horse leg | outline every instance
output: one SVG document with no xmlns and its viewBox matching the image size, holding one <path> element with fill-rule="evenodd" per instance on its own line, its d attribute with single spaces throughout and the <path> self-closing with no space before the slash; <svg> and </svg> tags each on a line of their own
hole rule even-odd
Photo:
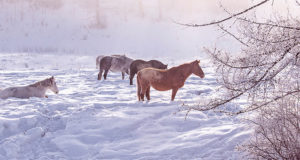
<svg viewBox="0 0 300 160">
<path fill-rule="evenodd" d="M 141 88 L 140 97 L 142 101 L 144 101 L 144 97 L 146 90 L 144 84 L 141 84 Z"/>
<path fill-rule="evenodd" d="M 97 57 L 96 59 L 96 68 L 97 70 L 99 66 L 99 62 Z"/>
<path fill-rule="evenodd" d="M 140 102 L 141 98 L 141 88 L 138 78 L 137 79 L 137 93 L 138 99 Z"/>
<path fill-rule="evenodd" d="M 142 92 L 141 95 L 140 93 L 141 101 L 144 101 L 144 94 Z"/>
<path fill-rule="evenodd" d="M 171 100 L 174 101 L 176 94 L 178 90 L 178 88 L 173 88 L 172 91 L 172 96 Z"/>
<path fill-rule="evenodd" d="M 150 86 L 148 82 L 143 82 L 145 83 L 141 83 L 141 98 L 143 102 L 144 100 L 144 96 L 146 93 L 148 88 L 150 88 Z"/>
<path fill-rule="evenodd" d="M 98 80 L 101 80 L 103 71 L 103 69 L 100 69 L 99 73 L 98 74 Z"/>
<path fill-rule="evenodd" d="M 133 79 L 135 74 L 134 73 L 130 73 L 130 79 L 129 77 L 130 81 L 130 85 L 133 85 Z"/>
<path fill-rule="evenodd" d="M 125 77 L 125 73 L 123 72 L 122 72 L 122 79 L 123 81 Z"/>
<path fill-rule="evenodd" d="M 109 69 L 106 69 L 104 73 L 104 80 L 106 80 Z"/>
<path fill-rule="evenodd" d="M 146 94 L 147 100 L 150 100 L 150 86 L 149 86 L 146 91 Z"/>
</svg>

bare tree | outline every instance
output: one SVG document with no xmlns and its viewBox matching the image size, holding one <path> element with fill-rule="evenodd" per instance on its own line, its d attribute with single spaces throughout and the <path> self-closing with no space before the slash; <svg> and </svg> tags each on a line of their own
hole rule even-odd
<svg viewBox="0 0 300 160">
<path fill-rule="evenodd" d="M 255 131 L 253 135 L 249 141 L 245 144 L 239 147 L 239 150 L 248 152 L 247 158 L 252 159 L 271 159 L 296 160 L 300 159 L 300 114 L 299 97 L 293 97 L 287 98 L 278 102 L 272 107 L 259 109 L 259 114 L 256 118 L 251 124 L 255 127 Z"/>
<path fill-rule="evenodd" d="M 255 110 L 264 106 L 271 105 L 279 100 L 292 95 L 296 95 L 300 93 L 299 83 L 300 75 L 300 21 L 292 18 L 288 19 L 277 18 L 273 20 L 269 20 L 265 22 L 258 22 L 253 18 L 238 17 L 247 11 L 265 3 L 269 0 L 265 0 L 257 5 L 255 5 L 241 12 L 224 19 L 210 23 L 197 25 L 192 26 L 198 26 L 215 25 L 230 36 L 239 41 L 242 45 L 240 53 L 234 56 L 233 54 L 216 48 L 212 49 L 206 49 L 206 52 L 210 55 L 216 69 L 218 77 L 218 81 L 221 86 L 216 93 L 213 93 L 215 98 L 202 102 L 196 106 L 189 106 L 188 110 L 197 110 L 201 111 L 212 110 L 233 114 L 239 114 Z M 248 98 L 249 105 L 233 111 L 227 108 L 229 103 L 242 97 Z M 230 19 L 236 20 L 238 33 L 230 32 L 222 23 Z M 284 83 L 284 87 L 279 87 L 283 85 Z"/>
<path fill-rule="evenodd" d="M 248 96 L 249 106 L 245 107 L 234 113 L 234 114 L 243 113 L 248 111 L 252 111 L 277 101 L 290 95 L 299 94 L 299 81 L 300 70 L 299 66 L 300 40 L 300 30 L 286 28 L 284 27 L 276 27 L 268 25 L 260 25 L 244 21 L 240 24 L 243 30 L 240 30 L 240 41 L 247 45 L 243 48 L 238 56 L 234 57 L 230 54 L 220 50 L 215 49 L 211 50 L 207 50 L 217 67 L 217 73 L 219 74 L 218 81 L 222 86 L 220 90 L 225 95 L 220 98 L 216 98 L 212 100 L 207 104 L 201 105 L 197 110 L 206 110 L 217 109 L 221 106 L 226 104 L 229 102 L 242 96 Z M 275 25 L 294 26 L 300 26 L 299 22 L 290 20 L 288 21 L 279 20 Z M 226 113 L 226 106 L 225 109 L 221 111 Z M 283 87 L 278 87 L 284 84 L 286 85 Z"/>
<path fill-rule="evenodd" d="M 241 49 L 239 54 L 233 54 L 216 48 L 210 49 L 206 49 L 216 67 L 217 79 L 221 87 L 210 96 L 206 97 L 207 101 L 199 102 L 199 105 L 193 106 L 187 106 L 188 111 L 194 110 L 203 111 L 212 110 L 233 115 L 239 114 L 252 111 L 256 111 L 251 121 L 255 131 L 251 139 L 239 148 L 247 153 L 247 158 L 254 159 L 300 159 L 300 58 L 300 21 L 292 16 L 282 17 L 274 17 L 263 22 L 259 22 L 256 18 L 245 15 L 248 12 L 267 4 L 271 0 L 264 0 L 238 13 L 231 13 L 224 8 L 223 9 L 230 15 L 223 19 L 203 24 L 184 24 L 182 25 L 193 27 L 201 27 L 213 25 L 217 27 L 223 32 L 241 43 Z M 241 98 L 247 98 L 247 104 L 232 110 L 232 103 Z M 296 0 L 294 4 L 300 6 L 299 2 Z M 232 28 L 238 30 L 233 32 Z M 231 23 L 226 23 L 230 21 L 234 21 Z"/>
</svg>

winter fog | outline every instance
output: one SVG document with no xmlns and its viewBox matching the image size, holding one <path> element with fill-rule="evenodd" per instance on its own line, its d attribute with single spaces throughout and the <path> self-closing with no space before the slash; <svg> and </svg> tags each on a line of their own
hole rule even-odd
<svg viewBox="0 0 300 160">
<path fill-rule="evenodd" d="M 7 53 L 24 52 L 53 53 L 90 54 L 94 55 L 104 53 L 125 53 L 137 56 L 146 55 L 151 57 L 164 55 L 173 56 L 187 55 L 192 56 L 202 54 L 203 47 L 223 43 L 222 41 L 218 41 L 218 36 L 217 29 L 209 27 L 201 29 L 193 28 L 189 28 L 175 24 L 173 21 L 188 23 L 196 23 L 207 22 L 226 15 L 223 10 L 219 7 L 221 3 L 226 7 L 231 10 L 237 11 L 247 7 L 249 3 L 236 0 L 234 1 L 222 1 L 222 3 L 217 0 L 212 1 L 182 0 L 156 0 L 150 1 L 128 0 L 87 0 L 83 1 L 79 0 L 16 0 L 12 1 L 8 0 L 2 0 L 0 3 L 0 39 L 1 41 L 0 50 Z M 234 46 L 229 44 L 229 48 Z"/>
</svg>

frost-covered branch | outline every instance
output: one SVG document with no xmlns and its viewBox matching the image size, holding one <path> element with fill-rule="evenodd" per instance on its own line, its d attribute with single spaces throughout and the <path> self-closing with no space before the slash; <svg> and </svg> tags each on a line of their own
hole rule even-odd
<svg viewBox="0 0 300 160">
<path fill-rule="evenodd" d="M 248 45 L 235 35 L 229 31 L 224 28 L 223 26 L 218 24 L 217 26 L 226 33 L 238 41 L 242 44 L 246 46 L 248 46 Z"/>
<path fill-rule="evenodd" d="M 261 109 L 259 112 L 259 116 L 254 120 L 251 120 L 251 123 L 255 129 L 254 136 L 246 143 L 240 146 L 239 150 L 248 152 L 247 153 L 248 158 L 253 159 L 282 159 L 286 160 L 293 159 L 300 159 L 300 115 L 299 96 L 295 97 L 289 97 L 275 103 L 268 108 Z"/>
<path fill-rule="evenodd" d="M 285 27 L 276 27 L 269 25 L 259 25 L 248 22 L 241 23 L 240 27 L 244 29 L 239 31 L 240 38 L 237 38 L 238 40 L 243 39 L 247 45 L 244 45 L 239 55 L 233 55 L 217 49 L 216 48 L 212 50 L 206 49 L 206 51 L 210 56 L 214 63 L 218 77 L 218 82 L 221 86 L 217 93 L 214 93 L 216 98 L 210 98 L 207 102 L 202 102 L 197 106 L 191 106 L 189 109 L 201 111 L 213 110 L 225 113 L 234 114 L 239 114 L 259 109 L 279 100 L 282 99 L 291 94 L 300 94 L 295 82 L 300 81 L 300 75 L 299 53 L 300 47 L 300 30 L 295 30 Z M 228 108 L 228 104 L 242 97 L 248 97 L 249 105 L 234 111 L 232 111 Z M 277 22 L 279 26 L 287 25 L 290 26 L 300 26 L 298 21 L 289 22 L 281 20 Z"/>
<path fill-rule="evenodd" d="M 265 22 L 259 22 L 255 21 L 245 18 L 236 18 L 239 20 L 247 22 L 253 24 L 259 25 L 263 25 L 275 27 L 288 29 L 295 30 L 300 30 L 300 27 L 296 26 L 288 26 L 277 24 Z"/>
<path fill-rule="evenodd" d="M 236 17 L 244 14 L 264 4 L 269 1 L 271 0 L 265 0 L 252 6 L 240 12 L 230 15 L 230 16 L 220 20 L 209 22 L 211 23 L 197 24 L 187 24 L 176 22 L 175 23 L 186 26 L 193 27 L 200 27 L 214 25 L 222 23 L 227 21 Z"/>
<path fill-rule="evenodd" d="M 209 95 L 202 97 L 198 105 L 191 106 L 187 105 L 185 106 L 190 113 L 191 110 L 204 111 L 214 111 L 234 115 L 250 112 L 257 112 L 251 121 L 255 131 L 252 138 L 240 148 L 242 151 L 246 151 L 250 159 L 300 159 L 300 21 L 296 18 L 266 18 L 266 21 L 262 22 L 257 21 L 256 17 L 241 17 L 240 15 L 232 14 L 227 10 L 221 6 L 230 16 L 229 18 L 202 25 L 189 25 L 195 27 L 210 25 L 217 25 L 222 31 L 242 44 L 239 53 L 230 53 L 220 49 L 214 48 L 205 50 L 209 55 L 216 69 L 217 82 L 220 86 L 216 91 L 212 91 Z M 236 28 L 228 27 L 228 23 L 223 23 L 234 18 Z M 300 6 L 298 0 L 295 2 Z M 241 104 L 239 100 L 243 100 Z"/>
</svg>

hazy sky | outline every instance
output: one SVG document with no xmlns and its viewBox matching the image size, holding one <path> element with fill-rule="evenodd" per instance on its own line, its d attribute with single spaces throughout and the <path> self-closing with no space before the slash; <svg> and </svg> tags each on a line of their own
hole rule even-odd
<svg viewBox="0 0 300 160">
<path fill-rule="evenodd" d="M 221 5 L 229 11 L 233 13 L 239 12 L 260 1 L 256 0 L 0 0 L 0 50 L 3 52 L 32 52 L 30 51 L 42 52 L 46 51 L 51 52 L 89 53 L 91 54 L 125 52 L 137 54 L 159 55 L 166 54 L 187 54 L 194 55 L 202 52 L 203 47 L 218 45 L 227 42 L 224 46 L 230 48 L 238 48 L 238 45 L 233 42 L 226 39 L 219 39 L 220 33 L 215 27 L 197 28 L 187 28 L 173 23 L 172 20 L 185 23 L 205 23 L 225 17 L 229 15 L 219 6 Z M 300 7 L 296 7 L 294 0 L 276 0 L 272 6 L 272 0 L 255 12 L 260 17 L 270 17 L 269 14 L 278 11 L 279 14 L 286 15 L 287 11 L 295 15 L 300 15 Z"/>
</svg>

